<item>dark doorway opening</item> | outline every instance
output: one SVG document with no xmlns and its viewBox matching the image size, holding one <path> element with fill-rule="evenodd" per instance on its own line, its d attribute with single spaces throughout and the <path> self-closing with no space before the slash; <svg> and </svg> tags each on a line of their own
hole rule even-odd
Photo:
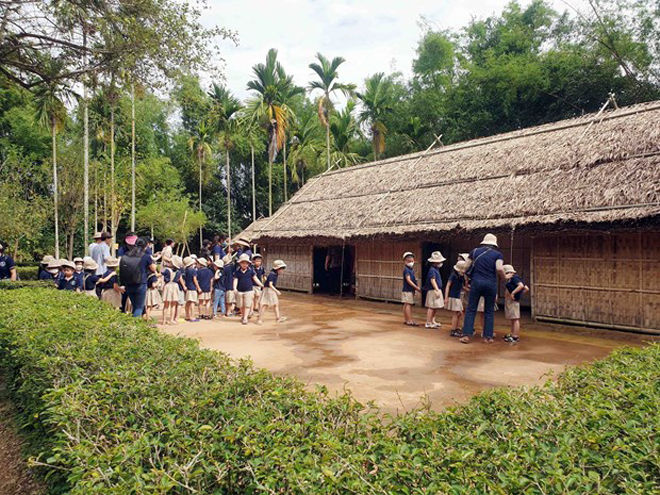
<svg viewBox="0 0 660 495">
<path fill-rule="evenodd" d="M 313 266 L 314 270 L 313 293 L 336 295 L 355 295 L 354 256 L 355 250 L 354 246 L 344 245 L 346 246 L 336 245 L 337 246 L 319 247 L 314 247 L 313 254 Z"/>
<path fill-rule="evenodd" d="M 420 286 L 424 286 L 431 264 L 427 261 L 431 256 L 432 252 L 436 251 L 440 251 L 447 260 L 445 261 L 440 269 L 440 272 L 443 284 L 443 290 L 450 275 L 452 266 L 451 261 L 453 257 L 451 250 L 451 245 L 448 243 L 443 243 L 425 242 L 422 246 L 422 280 L 418 282 Z M 425 303 L 426 293 L 423 291 L 423 303 Z"/>
</svg>

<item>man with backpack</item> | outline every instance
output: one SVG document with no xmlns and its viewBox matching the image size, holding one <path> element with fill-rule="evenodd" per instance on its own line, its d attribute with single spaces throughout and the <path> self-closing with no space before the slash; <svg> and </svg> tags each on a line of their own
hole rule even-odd
<svg viewBox="0 0 660 495">
<path fill-rule="evenodd" d="M 149 273 L 156 273 L 157 268 L 151 256 L 145 252 L 149 242 L 143 238 L 139 238 L 134 247 L 121 257 L 119 274 L 121 283 L 125 288 L 126 293 L 132 305 L 132 316 L 137 317 L 143 316 L 147 290 L 147 281 Z"/>
</svg>

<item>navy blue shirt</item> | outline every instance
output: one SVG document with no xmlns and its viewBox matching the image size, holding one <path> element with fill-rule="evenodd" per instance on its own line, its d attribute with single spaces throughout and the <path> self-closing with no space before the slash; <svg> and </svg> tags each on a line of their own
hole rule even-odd
<svg viewBox="0 0 660 495">
<path fill-rule="evenodd" d="M 152 257 L 145 252 L 141 258 L 140 265 L 140 269 L 142 273 L 142 277 L 141 282 L 142 284 L 146 284 L 149 276 L 153 273 L 148 267 L 154 263 Z"/>
<path fill-rule="evenodd" d="M 123 245 L 119 247 L 119 248 L 117 251 L 117 256 L 119 257 L 123 256 L 127 253 L 128 249 L 126 246 Z"/>
<path fill-rule="evenodd" d="M 80 290 L 84 290 L 84 277 L 85 273 L 83 272 L 74 272 L 74 278 L 75 276 L 78 280 L 78 286 L 82 289 Z"/>
<path fill-rule="evenodd" d="M 510 294 L 518 287 L 519 283 L 524 283 L 520 277 L 515 273 L 510 280 L 509 279 L 505 285 L 507 290 Z M 513 296 L 517 302 L 521 300 L 524 291 L 521 290 Z"/>
<path fill-rule="evenodd" d="M 403 285 L 402 292 L 414 292 L 415 290 L 407 281 L 407 276 L 410 276 L 411 281 L 416 285 L 417 285 L 415 274 L 413 269 L 405 265 L 403 272 Z"/>
<path fill-rule="evenodd" d="M 46 270 L 42 270 L 39 275 L 38 279 L 41 280 L 54 280 L 55 278 L 53 275 Z"/>
<path fill-rule="evenodd" d="M 470 279 L 488 282 L 495 284 L 497 283 L 497 277 L 496 264 L 497 260 L 504 260 L 503 256 L 496 248 L 482 246 L 471 251 L 469 258 L 472 260 L 471 273 Z"/>
<path fill-rule="evenodd" d="M 266 280 L 265 287 L 269 287 L 269 283 L 273 282 L 272 283 L 272 284 L 275 288 L 277 283 L 278 277 L 278 273 L 274 270 L 272 270 L 269 274 Z"/>
<path fill-rule="evenodd" d="M 449 291 L 449 297 L 459 299 L 461 296 L 461 291 L 463 287 L 464 283 L 464 276 L 458 273 L 457 271 L 453 270 L 448 280 L 451 284 Z"/>
<path fill-rule="evenodd" d="M 259 280 L 263 283 L 265 275 L 265 269 L 263 265 L 259 267 L 253 267 L 253 269 Z"/>
<path fill-rule="evenodd" d="M 234 267 L 234 263 L 230 263 L 225 265 L 223 269 L 224 277 L 224 284 L 225 290 L 233 290 Z"/>
<path fill-rule="evenodd" d="M 193 267 L 189 267 L 185 269 L 184 275 L 184 279 L 185 287 L 189 290 L 197 290 L 193 279 L 198 276 L 198 270 Z"/>
<path fill-rule="evenodd" d="M 63 290 L 74 291 L 82 289 L 79 279 L 75 274 L 68 280 L 63 277 L 59 280 L 58 285 L 58 290 Z"/>
<path fill-rule="evenodd" d="M 425 291 L 435 290 L 430 280 L 435 279 L 436 283 L 439 289 L 442 290 L 442 281 L 440 273 L 437 267 L 433 266 L 429 269 L 426 280 L 425 285 L 423 288 Z"/>
<path fill-rule="evenodd" d="M 221 259 L 225 256 L 225 252 L 222 247 L 222 246 L 215 244 L 217 245 L 213 246 L 212 251 L 213 256 L 219 256 L 219 259 Z"/>
<path fill-rule="evenodd" d="M 153 272 L 148 275 L 147 282 L 148 289 L 149 288 L 155 288 L 156 285 L 158 281 L 158 276 L 154 273 Z"/>
<path fill-rule="evenodd" d="M 243 254 L 247 254 L 252 260 L 253 252 L 248 248 L 241 248 L 236 253 L 237 259 Z"/>
<path fill-rule="evenodd" d="M 202 292 L 211 292 L 211 281 L 213 277 L 213 271 L 207 267 L 205 267 L 198 270 L 198 282 L 200 286 Z"/>
<path fill-rule="evenodd" d="M 116 271 L 112 269 L 107 269 L 105 273 L 103 274 L 101 278 L 106 278 L 111 275 L 112 275 L 108 281 L 100 284 L 99 285 L 102 290 L 113 289 L 115 283 L 118 283 L 118 279 Z"/>
<path fill-rule="evenodd" d="M 100 277 L 93 272 L 94 273 L 87 273 L 83 275 L 83 283 L 84 289 L 85 291 L 90 290 L 95 290 L 96 288 L 96 284 L 98 281 Z"/>
<path fill-rule="evenodd" d="M 7 279 L 11 278 L 11 270 L 15 267 L 15 263 L 12 257 L 5 255 L 0 255 L 0 279 Z"/>
<path fill-rule="evenodd" d="M 254 287 L 254 283 L 252 278 L 255 274 L 254 270 L 248 266 L 248 269 L 244 272 L 240 269 L 234 273 L 234 278 L 238 280 L 237 289 L 240 292 L 247 292 L 252 291 Z"/>
<path fill-rule="evenodd" d="M 213 288 L 216 290 L 220 291 L 224 291 L 226 290 L 225 285 L 225 275 L 223 269 L 217 269 L 213 276 Z"/>
</svg>

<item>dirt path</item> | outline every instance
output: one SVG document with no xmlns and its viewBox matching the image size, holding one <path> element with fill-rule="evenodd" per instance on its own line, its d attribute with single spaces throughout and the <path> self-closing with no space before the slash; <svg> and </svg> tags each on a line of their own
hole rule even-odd
<svg viewBox="0 0 660 495">
<path fill-rule="evenodd" d="M 0 495 L 38 495 L 45 494 L 46 490 L 42 484 L 34 478 L 21 454 L 23 443 L 17 433 L 15 423 L 15 411 L 9 399 L 4 378 L 0 373 Z"/>
</svg>

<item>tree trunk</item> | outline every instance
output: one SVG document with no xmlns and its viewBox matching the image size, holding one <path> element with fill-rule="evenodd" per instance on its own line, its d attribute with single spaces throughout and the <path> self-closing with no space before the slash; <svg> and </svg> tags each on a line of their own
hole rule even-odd
<svg viewBox="0 0 660 495">
<path fill-rule="evenodd" d="M 286 156 L 287 147 L 286 138 L 283 145 L 283 170 L 284 184 L 284 199 L 285 203 L 288 199 L 287 182 L 287 163 Z"/>
<path fill-rule="evenodd" d="M 327 159 L 327 170 L 331 169 L 330 168 L 330 127 L 329 122 L 327 122 L 326 127 L 326 139 Z"/>
<path fill-rule="evenodd" d="M 83 235 L 84 249 L 84 253 L 88 254 L 89 234 L 89 119 L 87 93 L 87 80 L 83 80 L 83 104 L 84 144 L 84 231 Z M 86 29 L 83 32 L 83 43 L 86 48 L 87 42 Z M 87 56 L 85 51 L 84 62 L 85 69 L 87 65 Z"/>
<path fill-rule="evenodd" d="M 102 226 L 100 230 L 103 231 L 107 230 L 108 223 L 108 195 L 107 188 L 108 190 L 107 183 L 107 170 L 104 170 L 103 177 L 103 222 Z"/>
<path fill-rule="evenodd" d="M 135 95 L 134 84 L 131 84 L 131 107 L 132 119 L 131 142 L 131 156 L 132 160 L 131 165 L 131 183 L 132 187 L 131 196 L 131 229 L 134 233 L 135 229 L 136 201 L 136 171 L 135 148 Z"/>
<path fill-rule="evenodd" d="M 74 249 L 75 233 L 75 229 L 72 229 L 70 233 L 69 232 L 68 243 L 68 255 L 70 260 L 72 260 L 74 256 Z"/>
<path fill-rule="evenodd" d="M 203 178 L 202 173 L 202 167 L 203 161 L 201 156 L 198 156 L 199 166 L 199 210 L 202 214 L 202 182 Z M 200 246 L 200 250 L 202 249 L 203 235 L 203 225 L 200 224 L 199 234 L 200 236 L 199 240 Z"/>
<path fill-rule="evenodd" d="M 98 215 L 99 199 L 98 176 L 98 164 L 95 168 L 95 194 L 94 217 L 94 233 L 98 226 L 98 220 L 99 216 Z"/>
<path fill-rule="evenodd" d="M 251 153 L 252 175 L 252 214 L 253 222 L 256 221 L 256 193 L 255 170 L 255 164 L 254 147 L 255 146 L 251 145 Z"/>
<path fill-rule="evenodd" d="M 231 188 L 230 165 L 230 159 L 229 152 L 227 149 L 226 154 L 226 165 L 227 187 L 227 206 L 228 228 L 228 238 L 229 238 L 228 242 L 231 244 L 232 233 L 231 224 Z"/>
<path fill-rule="evenodd" d="M 51 125 L 52 137 L 52 152 L 53 174 L 53 183 L 54 205 L 55 254 L 53 255 L 58 259 L 60 258 L 59 251 L 59 223 L 58 204 L 59 200 L 58 195 L 57 157 L 56 130 L 55 122 L 53 117 Z"/>
<path fill-rule="evenodd" d="M 273 203 L 272 192 L 272 173 L 273 165 L 272 160 L 269 152 L 269 165 L 268 163 L 269 169 L 269 216 L 272 216 L 273 211 L 272 208 Z"/>
<path fill-rule="evenodd" d="M 116 209 L 115 186 L 115 109 L 114 104 L 111 106 L 110 125 L 110 144 L 111 150 L 110 154 L 111 174 L 111 191 L 110 198 L 111 204 L 110 227 L 111 233 L 114 239 L 117 228 L 116 221 Z M 114 255 L 114 241 L 111 250 L 112 255 Z"/>
</svg>

